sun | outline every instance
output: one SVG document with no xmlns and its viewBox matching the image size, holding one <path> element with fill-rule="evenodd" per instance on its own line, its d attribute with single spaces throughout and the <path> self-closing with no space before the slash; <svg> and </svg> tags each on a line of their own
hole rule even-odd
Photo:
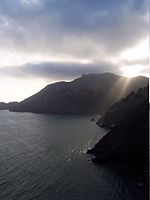
<svg viewBox="0 0 150 200">
<path fill-rule="evenodd" d="M 136 65 L 132 66 L 130 66 L 122 67 L 121 70 L 124 76 L 130 77 L 134 77 L 139 75 L 142 73 L 139 73 L 143 70 L 143 66 L 139 64 Z"/>
</svg>

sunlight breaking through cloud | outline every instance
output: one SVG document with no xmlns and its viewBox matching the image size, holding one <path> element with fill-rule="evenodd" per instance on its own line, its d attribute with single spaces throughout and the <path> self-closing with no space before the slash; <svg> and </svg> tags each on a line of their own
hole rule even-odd
<svg viewBox="0 0 150 200">
<path fill-rule="evenodd" d="M 19 79 L 23 78 L 28 83 L 29 76 L 32 81 L 39 80 L 37 86 L 42 85 L 41 79 L 48 82 L 60 80 L 69 80 L 85 73 L 91 73 L 110 72 L 128 76 L 135 75 L 149 75 L 148 70 L 148 39 L 147 37 L 149 28 L 148 19 L 148 11 L 147 0 L 124 1 L 116 0 L 108 2 L 104 0 L 99 1 L 83 0 L 29 0 L 7 0 L 1 1 L 0 8 L 0 72 L 6 85 L 10 77 L 19 83 Z M 138 66 L 143 66 L 140 70 Z M 9 93 L 8 87 L 7 92 Z M 25 84 L 26 89 L 28 89 Z"/>
</svg>

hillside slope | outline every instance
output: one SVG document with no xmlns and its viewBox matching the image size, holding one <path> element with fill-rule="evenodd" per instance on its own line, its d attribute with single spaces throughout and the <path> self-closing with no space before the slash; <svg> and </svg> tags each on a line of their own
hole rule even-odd
<svg viewBox="0 0 150 200">
<path fill-rule="evenodd" d="M 15 106 L 9 110 L 14 111 L 24 112 L 47 113 L 56 113 L 61 114 L 65 113 L 72 114 L 86 114 L 101 113 L 106 111 L 113 103 L 133 90 L 137 90 L 139 87 L 143 87 L 148 85 L 148 78 L 142 77 L 138 77 L 130 79 L 126 77 L 124 77 L 109 73 L 104 73 L 102 74 L 93 74 L 85 75 L 71 82 L 60 82 L 48 85 L 42 90 L 38 93 L 28 98 L 21 102 L 16 106 Z"/>
<path fill-rule="evenodd" d="M 112 107 L 98 120 L 97 124 L 102 127 L 111 128 L 115 126 L 124 118 L 131 112 L 139 105 L 143 102 L 147 100 L 148 99 L 149 91 L 148 87 L 143 87 L 145 88 L 141 88 L 136 92 L 132 92 L 126 97 L 121 99 L 112 105 Z"/>
</svg>

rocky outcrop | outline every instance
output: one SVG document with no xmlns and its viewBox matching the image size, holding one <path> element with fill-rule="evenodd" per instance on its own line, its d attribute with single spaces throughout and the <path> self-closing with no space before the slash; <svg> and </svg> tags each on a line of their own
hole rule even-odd
<svg viewBox="0 0 150 200">
<path fill-rule="evenodd" d="M 141 87 L 148 85 L 148 78 L 142 77 L 131 78 L 131 79 L 113 74 L 109 73 L 105 73 L 101 74 L 93 74 L 85 75 L 71 82 L 60 82 L 49 85 L 42 90 L 38 93 L 28 98 L 21 102 L 16 106 L 10 109 L 11 111 L 28 112 L 42 113 L 73 114 L 89 114 L 102 113 L 106 111 L 113 103 L 133 90 L 137 90 L 140 86 Z M 125 89 L 122 91 L 123 87 Z"/>
<path fill-rule="evenodd" d="M 121 162 L 140 163 L 147 163 L 148 165 L 149 159 L 149 106 L 148 99 L 142 103 L 137 107 L 123 119 L 119 122 L 119 124 L 115 127 L 96 144 L 95 147 L 87 152 L 95 155 L 94 162 L 98 162 L 117 161 Z"/>
</svg>

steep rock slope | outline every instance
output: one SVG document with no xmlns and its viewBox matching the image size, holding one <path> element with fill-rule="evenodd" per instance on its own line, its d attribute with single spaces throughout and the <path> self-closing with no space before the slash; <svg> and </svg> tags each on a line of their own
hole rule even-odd
<svg viewBox="0 0 150 200">
<path fill-rule="evenodd" d="M 89 152 L 86 153 L 90 153 L 95 155 L 96 157 L 92 160 L 95 161 L 103 162 L 108 161 L 119 161 L 123 162 L 140 163 L 147 163 L 148 165 L 149 159 L 149 108 L 148 99 L 142 103 L 137 107 L 123 119 L 122 119 L 118 125 L 114 128 L 97 143 L 93 149 L 87 151 Z"/>
</svg>

